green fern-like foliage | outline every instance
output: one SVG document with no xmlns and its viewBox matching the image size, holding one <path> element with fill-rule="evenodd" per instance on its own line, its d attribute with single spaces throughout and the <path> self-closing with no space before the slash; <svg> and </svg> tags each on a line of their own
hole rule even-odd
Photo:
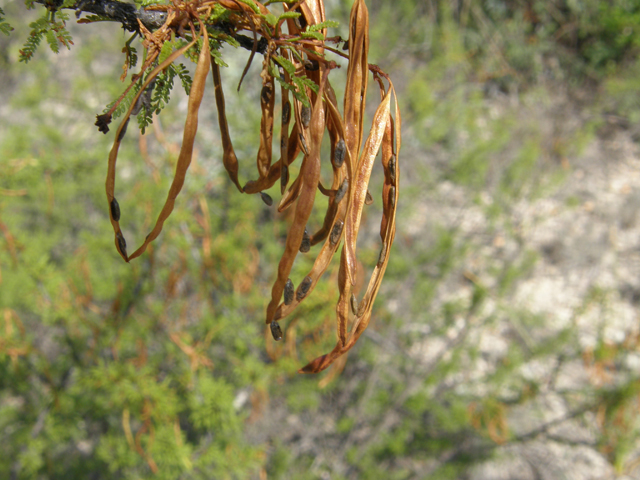
<svg viewBox="0 0 640 480">
<path fill-rule="evenodd" d="M 4 21 L 4 15 L 5 15 L 4 11 L 0 8 L 0 32 L 4 33 L 5 35 L 9 35 L 10 33 L 13 29 L 10 25 L 10 24 Z"/>
<path fill-rule="evenodd" d="M 19 52 L 20 54 L 19 61 L 27 63 L 31 60 L 42 40 L 45 39 L 53 52 L 58 53 L 61 44 L 69 49 L 73 42 L 72 38 L 66 28 L 66 20 L 68 20 L 68 14 L 61 12 L 57 13 L 59 21 L 55 19 L 56 12 L 47 12 L 43 17 L 30 24 L 31 30 L 30 35 L 23 48 Z"/>
</svg>

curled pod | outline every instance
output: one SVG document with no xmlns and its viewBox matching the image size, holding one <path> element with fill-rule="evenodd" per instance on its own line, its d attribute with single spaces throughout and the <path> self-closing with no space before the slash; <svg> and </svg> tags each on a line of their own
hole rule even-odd
<svg viewBox="0 0 640 480">
<path fill-rule="evenodd" d="M 303 236 L 299 250 L 300 252 L 305 253 L 310 251 L 311 246 L 309 233 L 306 227 L 305 228 Z"/>
<path fill-rule="evenodd" d="M 340 220 L 338 220 L 334 225 L 331 232 L 330 237 L 330 243 L 333 247 L 337 244 L 340 239 L 342 232 L 344 223 Z"/>
<path fill-rule="evenodd" d="M 289 101 L 286 101 L 288 102 L 284 104 L 282 114 L 282 123 L 284 124 L 288 124 L 290 119 L 291 106 Z"/>
<path fill-rule="evenodd" d="M 340 168 L 344 161 L 346 153 L 346 144 L 344 139 L 340 139 L 337 143 L 334 152 L 333 163 L 336 168 Z"/>
<path fill-rule="evenodd" d="M 270 329 L 274 340 L 277 341 L 281 340 L 283 335 L 282 332 L 281 328 L 277 321 L 272 321 L 270 324 Z"/>
<path fill-rule="evenodd" d="M 341 201 L 348 190 L 349 184 L 348 179 L 345 178 L 338 189 L 337 190 L 334 199 L 335 204 L 337 204 Z"/>
<path fill-rule="evenodd" d="M 114 221 L 118 222 L 120 219 L 120 208 L 118 203 L 115 197 L 114 197 L 110 203 L 110 207 L 111 215 Z"/>
<path fill-rule="evenodd" d="M 353 294 L 351 294 L 350 300 L 350 304 L 351 310 L 354 315 L 357 315 L 358 309 L 358 303 L 355 295 Z"/>
<path fill-rule="evenodd" d="M 389 190 L 389 199 L 391 208 L 395 208 L 396 198 L 396 190 L 395 186 L 391 186 Z"/>
<path fill-rule="evenodd" d="M 374 201 L 372 196 L 369 190 L 367 190 L 365 198 L 365 204 L 367 205 L 371 205 L 373 202 Z"/>
<path fill-rule="evenodd" d="M 287 282 L 285 283 L 284 290 L 284 303 L 285 305 L 289 305 L 293 302 L 294 296 L 294 287 L 293 283 L 291 279 L 287 279 Z"/>
<path fill-rule="evenodd" d="M 260 195 L 263 202 L 268 206 L 272 206 L 273 202 L 273 200 L 271 196 L 263 192 L 260 192 Z"/>
<path fill-rule="evenodd" d="M 301 283 L 298 288 L 296 295 L 296 299 L 299 301 L 303 299 L 307 294 L 312 284 L 312 280 L 310 276 L 306 276 Z"/>
<path fill-rule="evenodd" d="M 310 107 L 304 106 L 303 106 L 300 113 L 301 117 L 302 124 L 304 128 L 308 128 L 311 118 L 311 111 Z"/>
</svg>

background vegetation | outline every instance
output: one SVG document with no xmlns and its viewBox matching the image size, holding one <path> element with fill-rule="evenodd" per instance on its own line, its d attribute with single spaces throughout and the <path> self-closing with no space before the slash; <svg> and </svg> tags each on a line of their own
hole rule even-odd
<svg viewBox="0 0 640 480">
<path fill-rule="evenodd" d="M 309 478 L 420 478 L 634 478 L 640 474 L 638 352 L 637 208 L 640 202 L 637 168 L 640 110 L 640 5 L 628 0 L 458 0 L 371 0 L 372 60 L 396 79 L 404 113 L 401 191 L 397 239 L 369 329 L 339 375 L 300 376 L 295 369 L 333 345 L 334 282 L 321 282 L 306 306 L 286 326 L 284 345 L 273 343 L 261 320 L 286 225 L 273 228 L 274 212 L 254 196 L 237 195 L 222 168 L 214 108 L 202 111 L 197 156 L 179 205 L 156 245 L 135 264 L 124 264 L 113 247 L 103 189 L 110 138 L 93 127 L 96 113 L 121 93 L 122 32 L 117 25 L 70 26 L 76 46 L 55 56 L 43 48 L 27 66 L 17 60 L 33 19 L 20 1 L 0 3 L 15 31 L 0 37 L 0 445 L 0 478 L 34 479 L 55 478 Z M 176 90 L 171 105 L 145 136 L 130 135 L 119 160 L 120 205 L 141 229 L 130 236 L 141 238 L 167 189 L 177 154 L 187 99 Z M 254 65 L 238 95 L 228 95 L 230 123 L 241 163 L 249 171 L 257 147 L 258 111 L 242 107 L 258 104 L 259 82 Z M 249 52 L 226 51 L 228 86 L 236 85 Z M 328 1 L 328 16 L 346 25 L 350 1 Z M 373 204 L 366 227 L 374 238 L 378 215 Z"/>
</svg>

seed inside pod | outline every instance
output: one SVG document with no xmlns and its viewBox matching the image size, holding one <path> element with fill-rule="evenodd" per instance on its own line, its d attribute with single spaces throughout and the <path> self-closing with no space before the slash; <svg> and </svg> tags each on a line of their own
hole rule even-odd
<svg viewBox="0 0 640 480">
<path fill-rule="evenodd" d="M 275 341 L 278 341 L 282 339 L 282 332 L 281 328 L 278 323 L 279 322 L 273 321 L 270 324 L 271 333 Z"/>
<path fill-rule="evenodd" d="M 340 139 L 336 145 L 334 152 L 333 164 L 336 168 L 340 168 L 343 164 L 346 152 L 346 145 L 344 139 Z"/>
<path fill-rule="evenodd" d="M 290 119 L 290 115 L 291 107 L 290 102 L 286 101 L 288 102 L 283 106 L 282 117 L 282 123 L 284 124 L 288 124 Z"/>
<path fill-rule="evenodd" d="M 358 309 L 358 303 L 355 295 L 353 294 L 352 293 L 350 300 L 350 304 L 351 310 L 354 315 L 357 315 Z"/>
<path fill-rule="evenodd" d="M 396 181 L 396 156 L 392 155 L 389 161 L 388 166 L 390 177 L 392 182 L 395 183 Z"/>
<path fill-rule="evenodd" d="M 348 188 L 349 184 L 347 179 L 345 178 L 338 189 L 337 190 L 334 198 L 334 202 L 337 204 L 341 201 L 348 190 Z"/>
<path fill-rule="evenodd" d="M 269 84 L 265 84 L 267 85 L 264 85 L 261 91 L 261 98 L 264 103 L 269 103 L 271 99 L 272 95 L 272 86 Z"/>
<path fill-rule="evenodd" d="M 306 295 L 311 287 L 312 281 L 311 277 L 307 276 L 306 276 L 299 286 L 296 295 L 296 299 L 299 301 L 303 299 Z"/>
<path fill-rule="evenodd" d="M 392 208 L 396 207 L 395 206 L 396 198 L 396 191 L 395 186 L 391 186 L 389 190 L 389 199 L 391 207 Z"/>
<path fill-rule="evenodd" d="M 260 192 L 260 195 L 263 202 L 268 206 L 272 206 L 273 202 L 272 197 L 269 195 L 263 192 Z"/>
<path fill-rule="evenodd" d="M 377 261 L 377 266 L 380 267 L 383 265 L 386 258 L 386 249 L 387 245 L 385 241 L 383 244 L 379 254 L 378 263 Z"/>
<path fill-rule="evenodd" d="M 293 302 L 294 296 L 294 287 L 293 283 L 291 279 L 287 279 L 287 282 L 285 283 L 284 290 L 284 303 L 285 305 L 289 305 Z"/>
<path fill-rule="evenodd" d="M 116 237 L 119 249 L 121 254 L 126 258 L 128 258 L 128 256 L 126 250 L 126 241 L 122 234 L 120 232 L 116 232 Z"/>
<path fill-rule="evenodd" d="M 339 220 L 334 224 L 330 236 L 330 243 L 333 247 L 337 244 L 340 239 L 343 227 L 343 221 Z"/>
<path fill-rule="evenodd" d="M 281 169 L 281 179 L 280 177 L 281 185 L 281 193 L 284 193 L 285 188 L 289 181 L 289 173 L 288 168 L 285 164 Z"/>
<path fill-rule="evenodd" d="M 306 141 L 302 133 L 299 133 L 299 137 L 301 145 L 302 150 L 303 150 L 305 155 L 308 155 L 308 150 L 307 146 Z"/>
<path fill-rule="evenodd" d="M 361 317 L 363 314 L 366 308 L 366 303 L 363 298 L 363 301 L 359 303 L 356 315 L 357 317 Z"/>
<path fill-rule="evenodd" d="M 126 133 L 128 125 L 130 119 L 128 118 L 124 124 L 120 133 L 118 136 L 118 137 L 117 141 L 120 142 L 122 141 Z"/>
<path fill-rule="evenodd" d="M 112 217 L 114 221 L 118 222 L 120 218 L 120 208 L 118 203 L 115 197 L 114 197 L 110 204 L 110 208 Z"/>
<path fill-rule="evenodd" d="M 307 128 L 310 122 L 311 116 L 311 111 L 310 107 L 304 106 L 301 109 L 300 116 L 301 114 L 301 120 L 304 128 Z"/>
<path fill-rule="evenodd" d="M 370 191 L 367 190 L 365 198 L 365 204 L 367 205 L 371 205 L 373 202 L 373 198 L 370 192 Z"/>
<path fill-rule="evenodd" d="M 309 233 L 307 229 L 308 228 L 305 228 L 299 251 L 303 253 L 309 252 L 311 246 Z"/>
</svg>

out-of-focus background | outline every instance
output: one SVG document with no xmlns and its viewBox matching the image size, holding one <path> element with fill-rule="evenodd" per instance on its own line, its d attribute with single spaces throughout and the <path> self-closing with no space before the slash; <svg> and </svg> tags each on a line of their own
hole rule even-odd
<svg viewBox="0 0 640 480">
<path fill-rule="evenodd" d="M 196 157 L 176 209 L 152 249 L 129 266 L 116 253 L 104 193 L 107 156 L 115 129 L 105 136 L 94 127 L 95 116 L 123 91 L 121 47 L 128 38 L 116 24 L 69 25 L 76 46 L 55 56 L 44 44 L 29 64 L 18 63 L 18 53 L 41 10 L 26 12 L 23 2 L 0 0 L 14 33 L 0 36 L 0 478 L 7 479 L 506 479 L 640 479 L 640 333 L 637 310 L 640 299 L 640 3 L 628 0 L 370 0 L 371 61 L 390 73 L 398 92 L 404 119 L 398 232 L 370 327 L 350 354 L 343 371 L 303 377 L 295 369 L 333 346 L 333 307 L 337 297 L 335 264 L 285 327 L 285 342 L 274 343 L 264 328 L 264 311 L 288 222 L 254 196 L 239 195 L 224 172 L 211 87 L 200 115 Z M 118 161 L 117 190 L 126 235 L 132 246 L 142 240 L 165 198 L 180 144 L 187 98 L 177 85 L 171 104 L 143 137 L 131 125 Z M 259 125 L 259 60 L 255 60 L 239 94 L 234 91 L 250 52 L 226 48 L 223 74 L 231 129 L 244 181 L 254 177 Z M 370 187 L 376 201 L 367 210 L 359 250 L 364 265 L 376 263 L 382 172 L 376 171 Z M 346 37 L 350 0 L 327 1 L 327 16 L 342 23 L 333 33 Z M 300 280 L 310 266 L 312 252 L 296 261 L 294 276 Z"/>
</svg>

